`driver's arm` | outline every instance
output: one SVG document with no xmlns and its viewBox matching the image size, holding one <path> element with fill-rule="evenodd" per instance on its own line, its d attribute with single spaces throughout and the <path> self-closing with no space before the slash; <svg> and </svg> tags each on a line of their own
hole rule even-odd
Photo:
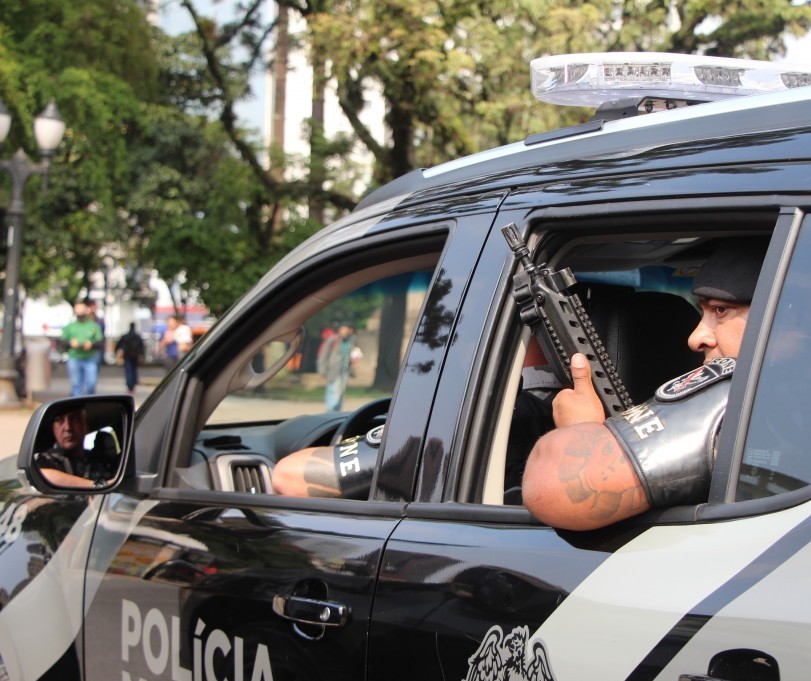
<svg viewBox="0 0 811 681">
<path fill-rule="evenodd" d="M 333 447 L 312 447 L 297 451 L 281 459 L 275 466 L 272 473 L 272 486 L 275 493 L 283 495 L 303 497 L 339 497 L 341 494 L 334 462 L 334 454 Z"/>
<path fill-rule="evenodd" d="M 271 474 L 273 490 L 276 494 L 304 497 L 339 497 L 347 499 L 368 499 L 372 477 L 376 466 L 383 426 L 378 426 L 365 435 L 349 438 L 334 446 L 308 448 L 294 452 L 278 461 Z"/>
<path fill-rule="evenodd" d="M 74 488 L 87 488 L 96 487 L 96 481 L 80 476 L 75 475 L 53 468 L 40 467 L 40 471 L 49 484 L 59 487 Z"/>
</svg>

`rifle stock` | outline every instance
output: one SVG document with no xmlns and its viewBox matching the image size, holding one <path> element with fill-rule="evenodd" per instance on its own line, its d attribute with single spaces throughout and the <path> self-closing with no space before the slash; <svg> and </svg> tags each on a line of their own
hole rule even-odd
<svg viewBox="0 0 811 681">
<path fill-rule="evenodd" d="M 521 321 L 531 329 L 558 379 L 569 388 L 573 385 L 570 366 L 571 356 L 577 352 L 584 354 L 590 364 L 593 384 L 608 416 L 620 413 L 634 405 L 586 312 L 578 296 L 568 290 L 577 282 L 569 267 L 554 272 L 542 265 L 538 267 L 532 263 L 527 246 L 514 223 L 502 227 L 502 232 L 521 267 L 513 277 L 513 296 L 518 308 Z"/>
</svg>

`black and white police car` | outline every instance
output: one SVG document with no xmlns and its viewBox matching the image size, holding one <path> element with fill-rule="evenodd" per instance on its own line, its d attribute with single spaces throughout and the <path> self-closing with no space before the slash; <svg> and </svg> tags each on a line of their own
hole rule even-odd
<svg viewBox="0 0 811 681">
<path fill-rule="evenodd" d="M 811 316 L 811 92 L 811 73 L 781 65 L 667 54 L 619 54 L 541 58 L 531 64 L 533 93 L 548 101 L 599 107 L 592 121 L 403 176 L 367 197 L 352 214 L 323 230 L 280 262 L 208 333 L 135 414 L 129 396 L 76 397 L 72 406 L 85 408 L 93 435 L 121 461 L 114 480 L 89 489 L 57 487 L 44 476 L 34 454 L 53 445 L 50 420 L 67 401 L 42 406 L 31 421 L 18 460 L 5 468 L 0 496 L 0 680 L 253 681 L 300 679 L 572 680 L 805 679 L 811 666 Z M 701 364 L 685 343 L 699 316 L 689 295 L 692 274 L 719 241 L 755 234 L 770 238 L 720 435 L 710 494 L 705 504 L 654 511 L 595 532 L 560 531 L 541 524 L 521 505 L 519 454 L 533 445 L 514 406 L 521 390 L 555 391 L 538 360 L 526 361 L 531 335 L 518 319 L 511 291 L 516 264 L 499 228 L 516 223 L 536 261 L 574 270 L 580 296 L 635 403 L 644 400 L 663 382 Z M 354 498 L 291 498 L 272 493 L 271 479 L 275 462 L 294 451 L 363 434 L 384 421 L 387 426 L 366 488 Z M 354 364 L 340 413 L 324 411 L 324 381 L 316 371 L 323 332 L 344 319 L 354 324 Z"/>
</svg>

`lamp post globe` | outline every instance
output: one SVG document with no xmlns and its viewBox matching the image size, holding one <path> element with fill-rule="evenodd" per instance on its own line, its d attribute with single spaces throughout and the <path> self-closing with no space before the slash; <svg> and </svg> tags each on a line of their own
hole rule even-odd
<svg viewBox="0 0 811 681">
<path fill-rule="evenodd" d="M 10 160 L 0 159 L 0 168 L 8 173 L 11 179 L 11 200 L 6 210 L 7 236 L 7 251 L 3 292 L 4 309 L 3 314 L 2 337 L 0 341 L 0 408 L 17 407 L 20 403 L 15 383 L 20 376 L 15 366 L 16 348 L 18 293 L 22 247 L 22 237 L 24 218 L 24 187 L 31 175 L 38 174 L 43 176 L 43 190 L 50 167 L 52 155 L 61 141 L 66 126 L 56 107 L 55 102 L 51 101 L 42 114 L 35 119 L 34 130 L 42 158 L 39 162 L 32 162 L 20 147 Z M 0 144 L 5 141 L 11 122 L 11 116 L 0 100 Z"/>
</svg>

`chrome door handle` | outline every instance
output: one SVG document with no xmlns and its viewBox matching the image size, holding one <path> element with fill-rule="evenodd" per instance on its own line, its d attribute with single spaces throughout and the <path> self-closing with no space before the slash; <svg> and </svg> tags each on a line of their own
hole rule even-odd
<svg viewBox="0 0 811 681">
<path fill-rule="evenodd" d="M 283 596 L 277 595 L 273 597 L 272 610 L 281 617 L 298 623 L 302 623 L 334 627 L 345 626 L 349 620 L 350 611 L 347 606 L 337 603 L 294 596 Z"/>
</svg>

